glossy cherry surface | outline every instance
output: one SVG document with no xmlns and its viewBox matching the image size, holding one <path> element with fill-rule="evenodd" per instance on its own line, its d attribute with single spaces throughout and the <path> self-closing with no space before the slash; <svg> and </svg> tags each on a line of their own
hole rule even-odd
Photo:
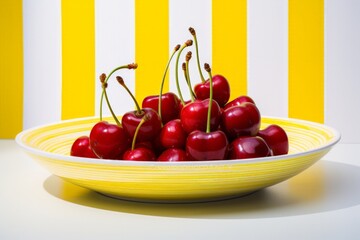
<svg viewBox="0 0 360 240">
<path fill-rule="evenodd" d="M 126 131 L 132 140 L 137 127 L 146 113 L 149 115 L 149 119 L 145 122 L 139 131 L 137 138 L 138 143 L 139 142 L 152 141 L 160 132 L 162 125 L 161 120 L 158 114 L 153 109 L 149 108 L 142 108 L 140 114 L 136 111 L 131 111 L 124 114 L 122 118 L 122 123 L 123 127 Z"/>
<path fill-rule="evenodd" d="M 98 158 L 93 151 L 90 146 L 90 140 L 88 136 L 82 136 L 78 138 L 77 138 L 72 145 L 70 153 L 71 156 L 83 157 L 90 158 Z"/>
<path fill-rule="evenodd" d="M 173 93 L 169 92 L 162 95 L 161 112 L 161 117 L 163 124 L 165 124 L 171 120 L 176 119 L 178 119 L 180 116 L 181 103 L 179 98 Z M 142 108 L 149 108 L 154 109 L 157 113 L 158 111 L 159 107 L 159 95 L 152 95 L 154 96 L 149 96 L 143 99 L 142 104 Z"/>
<path fill-rule="evenodd" d="M 180 119 L 174 119 L 165 124 L 162 129 L 160 135 L 160 139 L 161 145 L 165 148 L 178 148 L 183 149 L 185 146 L 187 135 L 187 134 L 183 128 Z"/>
<path fill-rule="evenodd" d="M 228 140 L 224 132 L 218 130 L 207 133 L 205 132 L 196 130 L 189 134 L 186 143 L 186 151 L 189 156 L 190 160 L 215 160 L 226 159 L 227 155 Z"/>
<path fill-rule="evenodd" d="M 155 161 L 156 159 L 154 152 L 147 148 L 141 147 L 139 148 L 131 149 L 126 151 L 123 155 L 122 159 L 124 160 L 139 161 Z"/>
<path fill-rule="evenodd" d="M 180 119 L 185 132 L 190 133 L 195 130 L 199 130 L 204 131 L 206 130 L 207 121 L 207 117 L 209 104 L 209 99 L 204 100 L 197 100 L 184 106 L 180 114 Z M 216 101 L 210 101 L 212 102 L 210 122 L 210 130 L 217 130 L 220 123 L 221 113 L 219 105 Z"/>
<path fill-rule="evenodd" d="M 243 96 L 240 96 L 234 99 L 226 104 L 223 109 L 225 110 L 229 108 L 234 106 L 238 106 L 242 105 L 242 104 L 247 102 L 255 104 L 255 101 L 250 97 L 245 95 L 241 95 Z"/>
<path fill-rule="evenodd" d="M 159 157 L 157 159 L 158 161 L 167 162 L 174 162 L 183 161 L 187 161 L 188 159 L 186 152 L 182 149 L 174 148 L 169 148 L 171 149 L 167 149 L 161 153 Z"/>
<path fill-rule="evenodd" d="M 224 76 L 220 75 L 215 75 L 212 77 L 213 85 L 213 99 L 218 103 L 220 107 L 223 107 L 228 101 L 230 97 L 230 88 L 229 84 L 227 80 Z M 209 98 L 210 94 L 210 83 L 209 79 L 204 82 L 205 83 L 200 83 L 196 85 L 195 84 L 194 91 L 197 99 L 202 100 Z"/>
<path fill-rule="evenodd" d="M 277 125 L 273 124 L 265 128 L 266 129 L 259 130 L 258 135 L 259 136 L 263 138 L 271 149 L 273 153 L 274 157 L 276 155 L 280 155 L 287 154 L 289 150 L 289 144 L 288 137 L 284 129 Z"/>
<path fill-rule="evenodd" d="M 240 137 L 236 139 L 232 142 L 231 143 L 229 147 L 229 159 L 239 159 L 254 158 L 271 156 L 273 154 L 272 153 L 269 147 L 263 139 L 257 136 L 253 137 Z"/>
<path fill-rule="evenodd" d="M 101 121 L 94 125 L 90 133 L 90 145 L 95 154 L 100 158 L 109 159 L 117 159 L 121 157 L 125 150 L 129 148 L 131 141 L 126 131 L 120 126 L 105 121 Z"/>
<path fill-rule="evenodd" d="M 243 103 L 242 105 L 236 106 L 231 107 L 223 111 L 222 116 L 221 127 L 231 139 L 241 136 L 254 136 L 258 133 L 260 126 L 261 118 L 260 113 L 258 109 L 254 104 L 250 103 Z"/>
</svg>

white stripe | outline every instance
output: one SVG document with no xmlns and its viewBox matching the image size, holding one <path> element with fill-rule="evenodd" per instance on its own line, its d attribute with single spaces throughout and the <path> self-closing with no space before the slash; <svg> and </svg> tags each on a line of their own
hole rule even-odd
<svg viewBox="0 0 360 240">
<path fill-rule="evenodd" d="M 256 103 L 262 115 L 284 117 L 288 117 L 288 0 L 254 0 L 248 2 L 247 14 L 248 18 L 248 95 L 252 97 Z"/>
<path fill-rule="evenodd" d="M 359 92 L 360 88 L 360 30 L 359 26 L 360 20 L 360 1 L 352 0 L 345 0 L 341 1 L 335 0 L 326 0 L 325 3 L 325 123 L 337 129 L 342 133 L 342 143 L 360 143 L 359 137 L 360 129 L 360 96 Z"/>
<path fill-rule="evenodd" d="M 169 0 L 169 29 L 170 39 L 169 52 L 171 53 L 176 45 L 179 44 L 183 45 L 184 42 L 189 39 L 193 39 L 192 36 L 188 30 L 189 27 L 193 27 L 196 31 L 198 41 L 201 66 L 202 67 L 205 62 L 211 64 L 212 57 L 212 5 L 211 1 L 203 0 L 196 1 L 190 0 L 185 0 L 181 1 L 175 0 Z M 179 61 L 179 80 L 184 100 L 190 100 L 190 95 L 183 73 L 181 66 L 185 60 L 185 56 L 188 51 L 192 51 L 192 58 L 190 61 L 190 75 L 192 86 L 201 82 L 197 67 L 195 46 L 194 46 L 185 49 Z M 170 91 L 177 93 L 175 82 L 175 56 L 170 69 Z M 204 77 L 207 79 L 206 71 L 203 71 Z M 166 63 L 163 63 L 165 69 Z"/>
<path fill-rule="evenodd" d="M 108 74 L 115 68 L 135 61 L 135 27 L 134 4 L 134 0 L 117 1 L 119 0 L 97 0 L 95 4 L 96 52 L 96 96 L 95 100 L 96 114 L 99 115 L 99 104 L 102 91 L 98 76 L 102 73 Z M 134 104 L 131 98 L 122 87 L 116 81 L 115 76 L 122 76 L 129 89 L 134 93 L 135 83 L 135 77 L 134 70 L 122 69 L 117 72 L 109 81 L 109 85 L 107 91 L 113 110 L 117 115 L 121 115 L 128 111 L 134 110 Z M 103 111 L 104 116 L 111 114 L 104 100 Z"/>
<path fill-rule="evenodd" d="M 49 1 L 45 0 L 23 0 L 23 7 L 24 59 L 24 110 L 23 125 L 24 129 L 50 122 L 59 121 L 61 118 L 61 5 L 60 0 Z"/>
</svg>

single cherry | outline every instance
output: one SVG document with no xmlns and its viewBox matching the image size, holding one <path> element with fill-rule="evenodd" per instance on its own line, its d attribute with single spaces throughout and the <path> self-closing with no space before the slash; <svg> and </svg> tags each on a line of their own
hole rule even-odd
<svg viewBox="0 0 360 240">
<path fill-rule="evenodd" d="M 227 80 L 224 76 L 220 75 L 214 75 L 212 80 L 213 84 L 213 95 L 214 100 L 218 102 L 219 106 L 222 107 L 227 103 L 230 97 L 230 86 Z M 196 85 L 195 84 L 194 91 L 197 99 L 201 100 L 209 98 L 210 86 L 210 82 L 211 81 L 207 80 L 203 83 L 200 83 Z"/>
<path fill-rule="evenodd" d="M 180 45 L 176 45 L 172 54 L 166 66 L 160 88 L 160 94 L 158 95 L 149 96 L 143 99 L 142 104 L 142 108 L 151 108 L 158 112 L 163 124 L 167 123 L 171 120 L 179 118 L 180 110 L 180 100 L 174 93 L 170 92 L 163 94 L 163 90 L 164 84 L 166 77 L 167 72 L 172 59 L 176 52 L 180 49 Z M 158 100 L 161 99 L 161 101 Z"/>
<path fill-rule="evenodd" d="M 162 152 L 158 158 L 157 157 L 157 161 L 168 162 L 174 162 L 183 161 L 187 161 L 188 159 L 186 152 L 182 149 L 174 148 L 169 148 Z"/>
<path fill-rule="evenodd" d="M 145 114 L 138 125 L 134 134 L 132 141 L 131 149 L 127 150 L 123 155 L 122 159 L 125 160 L 144 161 L 152 161 L 156 160 L 156 157 L 153 151 L 146 147 L 143 147 L 135 148 L 138 135 L 143 125 L 148 121 L 149 121 L 151 116 L 149 114 Z"/>
<path fill-rule="evenodd" d="M 208 107 L 206 130 L 206 132 L 198 130 L 191 132 L 187 138 L 186 143 L 186 151 L 188 155 L 191 160 L 214 160 L 225 159 L 227 154 L 228 142 L 227 137 L 223 131 L 217 130 L 211 131 L 211 120 L 212 106 L 211 103 Z M 205 64 L 205 69 L 209 74 L 210 84 L 212 87 L 212 79 L 210 66 L 207 64 Z M 217 107 L 217 103 L 213 99 L 213 92 L 211 87 L 210 90 L 210 97 L 208 102 L 215 102 Z"/>
<path fill-rule="evenodd" d="M 76 139 L 72 145 L 70 153 L 71 156 L 83 157 L 88 158 L 98 158 L 93 151 L 90 146 L 90 141 L 88 136 L 80 136 L 80 137 Z"/>
<path fill-rule="evenodd" d="M 190 133 L 195 130 L 206 131 L 207 121 L 208 109 L 211 108 L 210 119 L 210 130 L 214 130 L 218 129 L 220 123 L 221 115 L 221 111 L 219 106 L 216 101 L 208 99 L 203 100 L 196 100 L 185 105 L 182 109 L 180 113 L 180 119 L 183 127 L 186 132 Z"/>
<path fill-rule="evenodd" d="M 231 140 L 240 136 L 254 136 L 258 133 L 260 126 L 261 118 L 260 113 L 257 107 L 251 103 L 247 102 L 238 106 L 234 106 L 227 109 L 223 111 L 222 116 L 221 127 L 229 137 Z"/>
<path fill-rule="evenodd" d="M 229 147 L 229 159 L 239 159 L 254 158 L 271 156 L 272 154 L 271 150 L 265 141 L 265 140 L 260 137 L 257 136 L 253 137 L 245 136 L 247 137 L 240 137 L 236 139 L 232 142 L 231 143 Z"/>
<path fill-rule="evenodd" d="M 107 78 L 105 74 L 100 74 L 100 80 L 102 84 L 103 91 L 107 104 L 114 119 L 116 124 L 108 123 L 110 122 L 100 120 L 97 124 L 95 124 L 91 130 L 89 137 L 90 144 L 91 148 L 97 157 L 105 159 L 118 159 L 130 145 L 130 139 L 127 133 L 123 128 L 112 109 L 108 98 L 106 93 L 107 81 L 110 75 Z M 102 112 L 102 108 L 100 103 L 100 113 Z M 101 113 L 100 118 L 101 120 Z"/>
<path fill-rule="evenodd" d="M 227 103 L 224 107 L 223 110 L 225 110 L 229 108 L 234 106 L 238 106 L 242 105 L 242 104 L 247 102 L 255 104 L 254 100 L 250 97 L 245 95 L 241 95 L 243 96 L 240 96 Z"/>
<path fill-rule="evenodd" d="M 132 98 L 136 106 L 137 110 L 128 112 L 123 115 L 122 120 L 122 124 L 124 128 L 127 132 L 131 138 L 133 138 L 136 130 L 143 117 L 147 114 L 149 119 L 144 123 L 143 127 L 139 130 L 138 139 L 139 142 L 148 141 L 152 141 L 159 134 L 162 127 L 162 123 L 160 118 L 157 112 L 150 108 L 143 108 L 141 109 L 139 105 L 134 96 L 124 83 L 123 79 L 119 76 L 116 76 L 118 81 L 125 89 Z"/>
<path fill-rule="evenodd" d="M 91 130 L 90 135 L 90 145 L 95 154 L 100 158 L 105 159 L 118 159 L 121 157 L 125 150 L 129 148 L 130 144 L 130 140 L 129 136 L 122 126 L 121 126 L 104 121 L 102 121 L 95 124 Z"/>
<path fill-rule="evenodd" d="M 147 96 L 149 97 L 144 98 L 142 104 L 142 108 L 150 108 L 154 110 L 159 113 L 159 117 L 161 115 L 162 123 L 165 124 L 170 121 L 174 119 L 178 119 L 180 115 L 180 104 L 181 104 L 180 100 L 177 96 L 177 95 L 171 92 L 169 92 L 161 95 L 161 113 L 159 111 L 159 101 L 160 97 L 157 95 Z"/>
<path fill-rule="evenodd" d="M 184 149 L 186 141 L 187 135 L 185 131 L 182 126 L 180 119 L 175 119 L 171 121 L 170 121 L 164 125 L 161 131 L 160 136 L 160 141 L 162 146 L 167 149 L 168 148 L 177 148 Z"/>
<path fill-rule="evenodd" d="M 273 124 L 268 126 L 265 129 L 259 130 L 258 135 L 259 136 L 263 138 L 268 145 L 272 151 L 274 156 L 287 154 L 289 149 L 289 144 L 288 137 L 284 129 L 277 125 Z"/>
</svg>

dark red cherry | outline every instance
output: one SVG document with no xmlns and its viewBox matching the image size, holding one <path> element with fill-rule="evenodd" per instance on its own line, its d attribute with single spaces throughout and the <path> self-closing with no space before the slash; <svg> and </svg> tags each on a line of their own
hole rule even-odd
<svg viewBox="0 0 360 240">
<path fill-rule="evenodd" d="M 242 104 L 247 102 L 255 104 L 254 100 L 250 97 L 245 95 L 241 96 L 240 96 L 229 102 L 225 105 L 223 109 L 225 110 L 231 107 L 236 106 L 242 105 Z"/>
<path fill-rule="evenodd" d="M 222 123 L 221 129 L 224 130 L 227 135 L 232 139 L 236 138 L 240 136 L 254 136 L 258 133 L 260 126 L 261 118 L 260 113 L 257 107 L 253 104 L 248 102 L 240 105 L 231 107 L 223 111 L 221 125 Z"/>
<path fill-rule="evenodd" d="M 265 128 L 266 129 L 259 130 L 258 135 L 258 136 L 262 137 L 271 149 L 273 153 L 273 155 L 280 155 L 287 154 L 289 150 L 289 144 L 288 137 L 284 129 L 277 125 L 273 124 Z"/>
<path fill-rule="evenodd" d="M 90 141 L 88 136 L 82 136 L 78 138 L 77 138 L 72 145 L 70 153 L 71 156 L 83 157 L 90 158 L 98 158 L 93 151 L 90 146 Z"/>
<path fill-rule="evenodd" d="M 230 88 L 229 84 L 227 80 L 224 76 L 220 75 L 214 75 L 212 79 L 213 85 L 213 99 L 218 103 L 220 107 L 223 107 L 228 101 L 230 97 Z M 202 100 L 209 98 L 210 92 L 210 84 L 209 79 L 204 82 L 205 83 L 200 83 L 196 85 L 195 84 L 194 91 L 197 99 Z"/>
<path fill-rule="evenodd" d="M 119 159 L 122 155 L 126 149 L 130 148 L 130 143 L 131 141 L 126 131 L 122 127 L 115 124 L 112 124 L 105 121 L 101 121 L 94 125 L 90 133 L 90 145 L 95 154 L 100 158 L 107 159 Z"/>
<path fill-rule="evenodd" d="M 177 148 L 184 149 L 187 136 L 187 134 L 183 128 L 180 119 L 176 119 L 170 121 L 164 125 L 161 131 L 160 136 L 160 141 L 162 146 L 167 149 L 168 148 Z"/>
<path fill-rule="evenodd" d="M 183 161 L 187 161 L 188 159 L 186 152 L 182 149 L 174 148 L 169 148 L 171 149 L 167 149 L 161 153 L 159 157 L 157 159 L 158 161 L 167 162 L 174 162 Z"/>
<path fill-rule="evenodd" d="M 182 108 L 180 115 L 180 119 L 185 132 L 190 133 L 195 130 L 205 131 L 207 124 L 207 118 L 209 105 L 209 99 L 204 100 L 196 100 L 193 102 L 189 103 Z M 218 129 L 220 123 L 221 113 L 220 107 L 216 101 L 212 100 L 211 102 L 210 129 L 214 130 Z"/>
<path fill-rule="evenodd" d="M 247 136 L 248 137 L 240 137 L 236 139 L 232 142 L 231 143 L 229 147 L 229 159 L 238 159 L 255 158 L 271 156 L 272 154 L 271 150 L 264 140 L 260 137 L 256 136 L 255 137 L 251 137 Z"/>
<path fill-rule="evenodd" d="M 126 151 L 123 155 L 122 159 L 124 160 L 141 161 L 155 161 L 156 159 L 154 152 L 147 148 L 141 147 L 139 148 L 131 149 Z"/>
</svg>

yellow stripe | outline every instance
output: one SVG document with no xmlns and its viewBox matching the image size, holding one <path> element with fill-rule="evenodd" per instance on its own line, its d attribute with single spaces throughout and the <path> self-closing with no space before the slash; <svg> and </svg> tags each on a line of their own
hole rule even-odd
<svg viewBox="0 0 360 240">
<path fill-rule="evenodd" d="M 67 119 L 86 116 L 90 116 L 94 115 L 95 109 L 95 11 L 94 0 L 80 1 L 62 0 L 62 119 Z"/>
<path fill-rule="evenodd" d="M 0 138 L 13 138 L 16 134 L 22 130 L 23 104 L 23 46 L 22 11 L 22 0 L 0 0 L 0 31 L 1 35 L 0 40 L 0 79 L 1 83 L 0 92 Z"/>
<path fill-rule="evenodd" d="M 299 118 L 319 122 L 324 122 L 324 0 L 303 0 L 301 1 L 289 0 L 289 117 Z"/>
<path fill-rule="evenodd" d="M 135 95 L 140 105 L 143 99 L 143 98 L 149 95 L 159 94 L 161 81 L 169 56 L 169 5 L 168 0 L 160 0 L 156 1 L 156 5 L 153 1 L 139 0 L 135 0 L 135 57 L 138 64 L 138 68 L 136 71 Z M 168 79 L 164 86 L 164 92 L 168 91 Z"/>
<path fill-rule="evenodd" d="M 224 75 L 230 83 L 231 91 L 230 100 L 240 95 L 243 95 L 247 93 L 247 0 L 232 0 L 225 3 L 221 0 L 212 0 L 212 53 L 213 73 Z"/>
</svg>

